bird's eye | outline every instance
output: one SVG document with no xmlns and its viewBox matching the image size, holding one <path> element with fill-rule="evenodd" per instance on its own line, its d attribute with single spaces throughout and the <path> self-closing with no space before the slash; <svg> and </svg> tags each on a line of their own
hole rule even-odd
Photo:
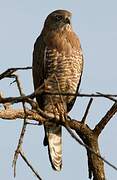
<svg viewBox="0 0 117 180">
<path fill-rule="evenodd" d="M 58 15 L 55 16 L 55 17 L 57 21 L 60 21 L 62 18 L 62 16 Z"/>
</svg>

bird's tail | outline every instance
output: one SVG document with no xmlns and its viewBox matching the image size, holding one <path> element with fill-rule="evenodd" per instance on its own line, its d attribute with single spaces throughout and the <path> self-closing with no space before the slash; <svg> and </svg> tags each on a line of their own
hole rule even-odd
<svg viewBox="0 0 117 180">
<path fill-rule="evenodd" d="M 44 143 L 45 146 L 48 145 L 48 151 L 51 164 L 54 170 L 59 171 L 61 170 L 62 164 L 62 128 L 61 126 L 56 124 L 57 123 L 49 123 L 49 125 L 45 126 L 44 125 L 45 130 L 45 134 Z"/>
</svg>

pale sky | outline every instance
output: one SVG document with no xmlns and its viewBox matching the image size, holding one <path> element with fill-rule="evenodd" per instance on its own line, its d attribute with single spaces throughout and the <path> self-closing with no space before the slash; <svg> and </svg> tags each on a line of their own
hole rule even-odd
<svg viewBox="0 0 117 180">
<path fill-rule="evenodd" d="M 45 0 L 41 1 L 37 0 L 33 1 L 23 0 L 0 0 L 0 20 L 1 24 L 0 29 L 0 73 L 11 67 L 15 67 L 32 66 L 32 55 L 33 45 L 37 37 L 40 33 L 42 29 L 44 20 L 49 13 L 56 9 L 65 9 L 71 11 L 73 16 L 72 19 L 73 28 L 80 38 L 84 56 L 85 63 L 82 81 L 80 88 L 80 92 L 85 93 L 93 93 L 97 92 L 117 94 L 117 90 L 116 86 L 117 80 L 117 23 L 117 0 L 100 0 L 96 1 L 92 0 L 87 1 L 85 0 L 69 0 L 49 1 Z M 87 158 L 85 149 L 71 138 L 69 134 L 63 128 L 63 170 L 59 173 L 53 172 L 48 159 L 47 149 L 43 145 L 43 127 L 28 126 L 25 137 L 23 149 L 27 156 L 41 176 L 45 180 L 69 180 L 74 179 L 88 180 Z M 0 179 L 9 180 L 13 180 L 13 170 L 11 166 L 14 153 L 18 140 L 23 121 L 18 120 L 12 122 L 0 120 Z M 117 134 L 117 116 L 115 116 L 109 123 L 101 135 L 99 140 L 101 153 L 104 157 L 112 163 L 117 166 L 117 141 L 115 141 Z M 87 121 L 88 125 L 93 128 L 112 104 L 112 102 L 103 98 L 94 99 Z M 16 180 L 26 179 L 31 180 L 35 180 L 36 178 L 21 158 L 19 158 L 17 162 L 17 173 Z M 78 98 L 70 115 L 76 119 L 81 119 L 87 103 L 89 99 L 87 98 Z M 0 90 L 4 91 L 6 96 L 14 96 L 18 95 L 15 84 L 11 85 L 9 84 L 13 81 L 8 79 L 0 81 Z M 27 94 L 32 92 L 33 88 L 31 71 L 26 73 L 20 72 L 20 78 L 22 81 L 25 93 Z M 105 165 L 106 178 L 109 180 L 115 180 L 117 177 L 117 172 L 107 165 Z"/>
</svg>

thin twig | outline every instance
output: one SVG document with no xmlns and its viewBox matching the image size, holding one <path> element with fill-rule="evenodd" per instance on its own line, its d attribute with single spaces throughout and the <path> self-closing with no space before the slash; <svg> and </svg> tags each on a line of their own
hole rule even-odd
<svg viewBox="0 0 117 180">
<path fill-rule="evenodd" d="M 45 93 L 51 95 L 56 95 L 69 96 L 73 96 L 86 97 L 104 97 L 104 93 L 103 95 L 98 93 L 99 94 L 95 93 L 97 94 L 93 93 L 88 93 L 90 94 L 86 93 L 87 94 L 83 93 L 71 93 L 59 92 L 61 93 L 55 92 L 51 92 L 47 90 L 45 90 Z M 105 94 L 105 96 L 108 96 L 117 97 L 117 94 Z"/>
<path fill-rule="evenodd" d="M 15 97 L 8 97 L 6 98 L 0 97 L 0 103 L 4 103 L 9 102 L 13 104 L 15 103 L 19 103 L 23 101 L 27 102 L 28 98 L 32 99 L 36 97 L 37 93 L 35 92 L 32 93 L 26 96 L 22 96 L 21 98 L 21 96 Z M 100 97 L 98 98 L 103 97 L 110 99 L 110 97 L 117 97 L 117 95 L 115 94 L 102 94 L 104 95 L 100 94 L 82 94 L 68 93 L 48 93 L 46 94 L 55 95 L 70 96 L 86 97 Z M 40 90 L 39 92 L 38 90 L 38 95 L 41 95 L 43 91 L 44 90 Z M 111 99 L 112 101 L 112 98 Z"/>
<path fill-rule="evenodd" d="M 23 124 L 23 125 L 20 136 L 16 150 L 14 156 L 12 165 L 14 169 L 14 177 L 16 177 L 16 165 L 19 153 L 20 153 L 21 147 L 23 143 L 23 140 L 26 129 L 26 125 L 28 124 L 24 123 Z"/>
<path fill-rule="evenodd" d="M 81 121 L 83 123 L 85 123 L 89 110 L 93 101 L 93 98 L 90 98 L 89 102 L 86 109 L 83 117 Z"/>
<path fill-rule="evenodd" d="M 26 129 L 27 124 L 26 123 L 26 108 L 25 103 L 26 102 L 22 101 L 22 104 L 24 112 L 24 120 L 23 125 L 20 136 L 18 144 L 15 152 L 13 161 L 14 173 L 14 178 L 16 175 L 16 165 L 19 153 L 21 149 L 23 142 L 23 140 Z M 13 75 L 15 76 L 15 78 L 19 92 L 21 96 L 25 95 L 23 94 L 21 85 L 19 79 L 17 75 Z"/>
<path fill-rule="evenodd" d="M 25 70 L 32 69 L 32 67 L 19 67 L 17 68 L 10 68 L 5 71 L 1 74 L 0 75 L 0 80 L 4 78 L 8 77 L 12 74 L 18 70 Z"/>
<path fill-rule="evenodd" d="M 39 180 L 43 180 L 42 179 L 38 173 L 33 167 L 29 161 L 27 159 L 23 152 L 20 150 L 20 152 L 19 152 L 22 158 L 26 163 L 35 175 Z"/>
<path fill-rule="evenodd" d="M 114 96 L 110 95 L 103 94 L 98 92 L 96 92 L 97 94 L 102 96 L 106 98 L 115 102 L 117 102 L 117 99 L 113 98 Z M 115 97 L 116 97 L 117 96 L 115 96 Z"/>
<path fill-rule="evenodd" d="M 117 111 L 117 102 L 115 102 L 107 112 L 104 116 L 95 127 L 94 130 L 93 130 L 96 135 L 99 136 L 102 131 L 105 127 L 109 121 L 115 114 Z"/>
</svg>

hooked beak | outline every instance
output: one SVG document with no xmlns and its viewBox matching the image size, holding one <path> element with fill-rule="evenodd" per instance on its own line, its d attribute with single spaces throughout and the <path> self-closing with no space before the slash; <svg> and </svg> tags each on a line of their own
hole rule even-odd
<svg viewBox="0 0 117 180">
<path fill-rule="evenodd" d="M 71 24 L 70 19 L 71 18 L 67 17 L 65 19 L 65 23 L 70 25 Z"/>
</svg>

